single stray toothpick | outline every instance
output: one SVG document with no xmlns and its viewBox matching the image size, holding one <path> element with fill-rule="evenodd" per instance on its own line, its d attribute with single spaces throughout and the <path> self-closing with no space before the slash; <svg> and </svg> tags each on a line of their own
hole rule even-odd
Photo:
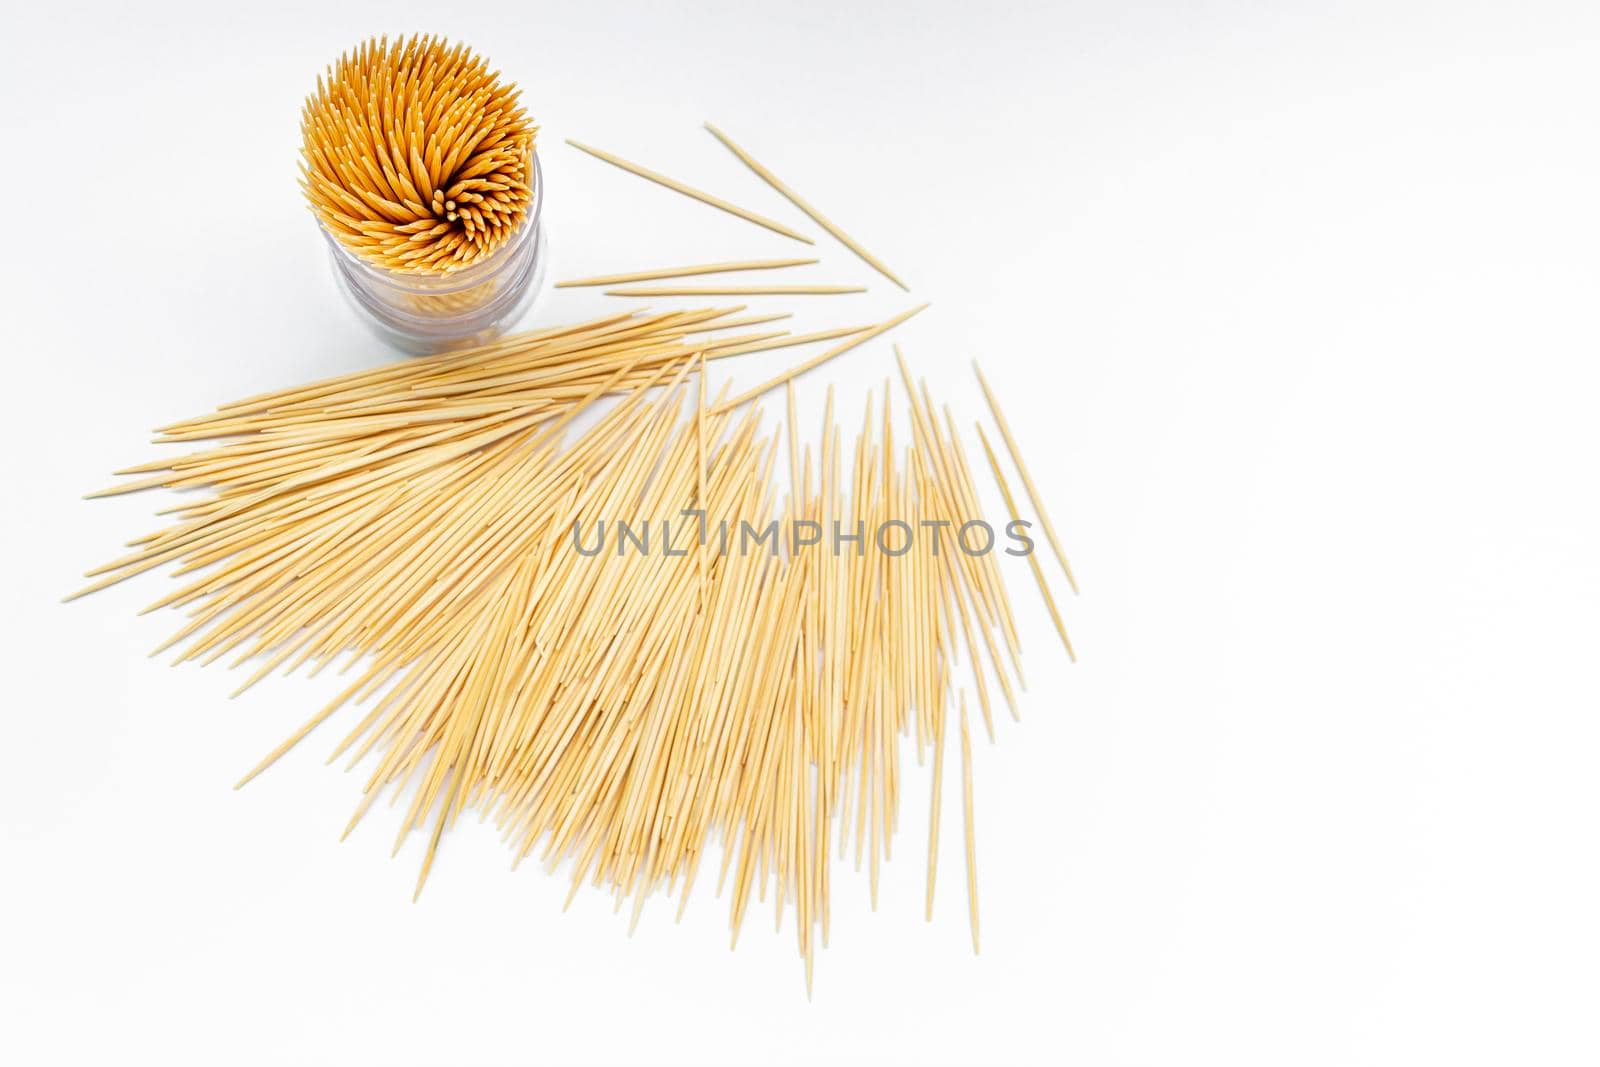
<svg viewBox="0 0 1600 1067">
<path fill-rule="evenodd" d="M 1041 521 L 1053 551 L 1062 567 L 1074 594 L 1079 592 L 1074 575 L 1051 522 L 1026 466 L 1006 420 L 978 364 L 974 359 L 973 366 L 991 411 L 1012 458 L 1017 467 L 1030 500 Z"/>
<path fill-rule="evenodd" d="M 963 692 L 960 704 L 960 723 L 963 772 L 963 797 L 966 864 L 971 932 L 975 955 L 979 952 L 979 916 L 972 779 L 972 758 L 969 725 Z"/>
<path fill-rule="evenodd" d="M 568 144 L 624 170 L 768 229 L 807 244 L 814 244 L 813 240 L 780 223 L 732 204 L 713 195 L 692 187 L 608 152 L 568 139 Z"/>
<path fill-rule="evenodd" d="M 932 921 L 935 892 L 943 770 L 945 743 L 945 723 L 944 698 L 942 690 L 937 702 L 938 712 L 932 727 L 934 744 L 927 866 L 925 920 Z M 964 708 L 964 693 L 962 699 Z"/>
<path fill-rule="evenodd" d="M 714 409 L 712 414 L 719 414 L 758 396 L 888 330 L 910 318 L 928 306 L 925 303 L 900 314 L 848 339 L 842 343 L 725 402 Z"/>
<path fill-rule="evenodd" d="M 557 282 L 554 287 L 559 288 L 621 284 L 699 275 L 773 269 L 815 264 L 820 261 L 815 258 L 774 259 L 722 262 L 706 264 L 665 268 L 576 279 Z"/>
<path fill-rule="evenodd" d="M 865 287 L 834 285 L 774 285 L 770 286 L 646 287 L 626 289 L 607 289 L 604 295 L 635 297 L 689 296 L 737 295 L 817 295 L 861 293 L 866 291 Z"/>
<path fill-rule="evenodd" d="M 1027 557 L 1038 586 L 1070 659 L 1076 663 L 1075 652 L 1035 553 L 1030 550 Z M 1020 516 L 1009 485 L 1004 476 L 997 457 L 981 425 L 976 425 L 979 437 L 1012 520 L 1020 522 Z"/>
<path fill-rule="evenodd" d="M 802 198 L 709 121 L 705 128 L 710 132 L 759 176 L 793 203 L 864 261 L 908 293 L 910 288 L 884 264 Z"/>
</svg>

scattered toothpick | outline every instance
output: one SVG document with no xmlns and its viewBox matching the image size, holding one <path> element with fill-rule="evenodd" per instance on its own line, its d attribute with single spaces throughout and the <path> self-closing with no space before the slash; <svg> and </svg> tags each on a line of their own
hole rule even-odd
<svg viewBox="0 0 1600 1067">
<path fill-rule="evenodd" d="M 775 232 L 807 244 L 814 244 L 813 240 L 776 221 L 739 207 L 711 194 L 702 191 L 608 152 L 568 138 L 569 145 L 636 175 Z"/>
<path fill-rule="evenodd" d="M 979 913 L 972 778 L 972 758 L 969 726 L 963 693 L 960 708 L 960 734 L 963 774 L 963 798 L 966 866 L 970 924 L 974 953 L 979 954 Z"/>
<path fill-rule="evenodd" d="M 1079 591 L 1075 578 L 1040 496 L 1036 489 L 1003 413 L 979 365 L 974 359 L 973 367 L 989 407 L 1014 462 L 1017 467 L 1029 498 L 1044 527 L 1047 538 L 1075 595 Z"/>
<path fill-rule="evenodd" d="M 889 330 L 910 318 L 928 306 L 924 303 L 852 337 L 840 345 L 830 349 L 733 398 L 718 408 L 718 412 L 733 408 L 754 398 Z"/>
<path fill-rule="evenodd" d="M 609 285 L 710 274 L 776 269 L 815 264 L 820 261 L 814 258 L 791 258 L 724 262 L 649 270 L 591 277 L 557 282 L 555 288 Z"/>
<path fill-rule="evenodd" d="M 745 295 L 821 295 L 859 293 L 866 292 L 866 287 L 835 285 L 773 285 L 767 286 L 641 287 L 626 289 L 607 289 L 604 295 L 635 297 Z"/>
<path fill-rule="evenodd" d="M 803 211 L 859 257 L 902 289 L 909 292 L 909 287 L 883 263 L 813 207 L 713 124 L 707 122 L 705 127 L 759 176 Z"/>
<path fill-rule="evenodd" d="M 1037 559 L 1036 552 L 1028 552 L 1027 557 L 1038 587 L 1045 602 L 1051 617 L 1070 659 L 1076 663 L 1076 656 L 1066 628 Z M 1008 483 L 1004 476 L 997 457 L 980 424 L 976 426 L 978 434 L 1012 521 L 1020 521 L 1020 515 Z"/>
</svg>

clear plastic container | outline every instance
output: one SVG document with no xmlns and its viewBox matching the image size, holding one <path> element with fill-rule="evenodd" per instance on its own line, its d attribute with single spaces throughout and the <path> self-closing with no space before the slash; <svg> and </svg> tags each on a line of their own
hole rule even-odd
<svg viewBox="0 0 1600 1067">
<path fill-rule="evenodd" d="M 515 232 L 487 259 L 449 274 L 414 274 L 388 270 L 366 263 L 325 231 L 336 276 L 352 302 L 382 339 L 410 354 L 425 354 L 486 342 L 503 332 L 527 311 L 542 288 L 548 255 L 541 213 L 545 198 L 542 173 L 536 151 L 532 160 L 533 194 L 529 210 Z"/>
</svg>

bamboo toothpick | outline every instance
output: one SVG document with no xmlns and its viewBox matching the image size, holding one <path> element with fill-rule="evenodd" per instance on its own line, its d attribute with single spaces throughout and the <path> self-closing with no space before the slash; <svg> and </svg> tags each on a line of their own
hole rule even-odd
<svg viewBox="0 0 1600 1067">
<path fill-rule="evenodd" d="M 1070 659 L 1076 663 L 1076 656 L 1068 633 L 1034 552 L 1030 551 L 1027 556 L 1032 572 L 1050 615 Z M 1022 521 L 1009 485 L 1005 478 L 996 455 L 981 425 L 976 425 L 978 434 L 1012 521 Z"/>
<path fill-rule="evenodd" d="M 936 699 L 939 706 L 933 725 L 934 748 L 932 774 L 926 884 L 925 920 L 932 921 L 936 882 L 945 743 L 945 717 L 942 691 Z M 962 699 L 964 710 L 964 693 Z"/>
<path fill-rule="evenodd" d="M 382 269 L 415 274 L 443 274 L 477 263 L 500 248 L 519 227 L 540 191 L 534 188 L 533 153 L 537 129 L 518 101 L 518 91 L 470 50 L 437 37 L 419 36 L 370 39 L 331 65 L 302 110 L 301 186 L 325 232 L 365 262 Z"/>
<path fill-rule="evenodd" d="M 905 321 L 930 305 L 924 303 L 873 327 L 826 351 L 735 397 L 717 408 L 718 412 L 730 409 L 748 401 L 883 333 Z"/>
<path fill-rule="evenodd" d="M 768 286 L 717 286 L 697 287 L 693 286 L 651 287 L 606 290 L 605 295 L 614 296 L 641 297 L 743 295 L 831 295 L 867 292 L 866 287 L 837 285 L 772 285 Z"/>
<path fill-rule="evenodd" d="M 700 511 L 696 551 L 699 610 L 703 616 L 705 609 L 706 555 L 704 529 L 707 508 L 706 493 L 706 453 L 705 430 L 706 400 L 706 352 L 703 348 L 699 354 L 699 370 L 696 403 L 696 485 L 695 506 Z"/>
<path fill-rule="evenodd" d="M 754 172 L 803 211 L 859 257 L 902 289 L 909 292 L 909 287 L 884 264 L 808 203 L 713 124 L 706 122 L 706 128 Z"/>
<path fill-rule="evenodd" d="M 723 321 L 712 327 L 707 328 L 706 332 L 750 325 L 768 323 L 792 317 L 793 312 L 782 312 L 740 317 Z"/>
<path fill-rule="evenodd" d="M 653 280 L 721 273 L 774 269 L 816 264 L 820 260 L 813 258 L 790 258 L 725 262 L 666 268 L 583 278 L 557 282 L 554 287 L 559 288 L 624 284 Z"/>
<path fill-rule="evenodd" d="M 895 427 L 889 391 L 869 391 L 853 453 L 846 451 L 827 390 L 817 478 L 798 423 L 797 373 L 915 313 L 848 334 L 845 344 L 786 373 L 785 418 L 763 428 L 759 405 L 736 412 L 725 383 L 708 399 L 711 360 L 800 338 L 702 340 L 739 322 L 737 308 L 614 316 L 275 391 L 169 427 L 162 441 L 213 440 L 182 456 L 125 469 L 138 485 L 209 490 L 92 574 L 99 588 L 168 562 L 184 579 L 155 603 L 187 613 L 167 647 L 182 661 L 249 663 L 247 686 L 270 673 L 364 663 L 359 677 L 244 776 L 242 785 L 349 705 L 362 708 L 329 757 L 370 767 L 347 834 L 387 795 L 399 804 L 394 849 L 418 840 L 418 891 L 438 858 L 444 832 L 469 810 L 493 818 L 517 860 L 573 867 L 568 901 L 584 883 L 605 888 L 632 931 L 658 891 L 686 901 L 708 850 L 728 892 L 731 942 L 755 901 L 769 901 L 779 927 L 790 910 L 809 988 L 819 934 L 827 946 L 832 850 L 854 855 L 875 905 L 908 785 L 902 739 L 934 745 L 925 914 L 934 903 L 948 719 L 959 709 L 963 828 L 972 946 L 979 949 L 971 722 L 951 670 L 969 667 L 989 722 L 985 674 L 991 664 L 1012 699 L 999 637 L 1014 643 L 1003 576 L 954 548 L 894 556 L 871 532 L 898 518 L 918 529 L 971 517 L 978 505 L 952 413 L 910 382 L 911 428 Z M 810 550 L 788 518 L 855 528 L 879 546 L 857 554 Z M 672 532 L 653 522 L 648 549 L 616 524 L 632 516 L 674 517 Z M 775 523 L 770 546 L 742 552 L 727 532 Z M 691 505 L 704 513 L 706 543 L 685 546 L 680 518 Z"/>
<path fill-rule="evenodd" d="M 966 867 L 970 925 L 974 953 L 979 954 L 979 914 L 972 778 L 972 759 L 970 733 L 963 693 L 960 705 L 960 732 L 963 778 L 963 799 Z"/>
<path fill-rule="evenodd" d="M 976 360 L 973 360 L 973 366 L 988 405 L 1015 464 L 1022 478 L 1025 489 L 1034 509 L 1039 516 L 1052 549 L 1061 566 L 1074 593 L 1078 593 L 1078 585 L 1039 494 L 1036 489 L 1006 420 Z"/>
<path fill-rule="evenodd" d="M 603 150 L 569 139 L 567 144 L 631 173 L 775 232 L 807 244 L 814 244 L 813 240 L 775 221 L 732 204 L 722 199 Z"/>
<path fill-rule="evenodd" d="M 710 358 L 720 358 L 792 346 L 820 340 L 828 340 L 855 335 L 872 328 L 870 325 L 821 331 L 803 334 L 785 335 L 778 339 L 754 341 L 731 346 L 725 349 L 710 349 Z"/>
</svg>

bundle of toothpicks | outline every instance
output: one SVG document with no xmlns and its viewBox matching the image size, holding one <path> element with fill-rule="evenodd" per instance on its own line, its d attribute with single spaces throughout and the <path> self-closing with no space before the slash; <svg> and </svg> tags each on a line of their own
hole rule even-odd
<svg viewBox="0 0 1600 1067">
<path fill-rule="evenodd" d="M 383 794 L 406 798 L 394 846 L 420 836 L 419 893 L 447 830 L 467 811 L 492 819 L 517 857 L 570 866 L 571 887 L 602 886 L 634 919 L 657 893 L 683 904 L 704 877 L 727 893 L 735 942 L 754 900 L 768 902 L 779 925 L 790 911 L 809 990 L 817 950 L 829 940 L 831 888 L 840 860 L 864 871 L 874 906 L 908 780 L 907 750 L 932 772 L 925 908 L 932 918 L 947 748 L 958 749 L 971 942 L 979 947 L 971 733 L 1017 711 L 1024 687 L 1021 641 L 1000 561 L 1040 526 L 1070 584 L 1072 575 L 993 392 L 978 373 L 989 410 L 1032 510 L 1024 513 L 989 432 L 977 426 L 981 455 L 967 451 L 959 422 L 895 348 L 898 374 L 847 413 L 828 389 L 820 426 L 797 426 L 793 388 L 798 376 L 900 326 L 921 306 L 875 324 L 797 335 L 758 329 L 784 317 L 728 308 L 618 313 L 248 398 L 158 430 L 159 440 L 199 449 L 124 470 L 112 493 L 154 488 L 193 490 L 167 512 L 172 521 L 93 572 L 86 593 L 164 566 L 180 581 L 149 608 L 182 608 L 188 619 L 162 646 L 178 659 L 246 668 L 240 691 L 273 673 L 347 671 L 351 682 L 240 780 L 246 783 L 341 712 L 346 724 L 330 755 L 368 770 L 347 834 Z M 708 369 L 744 354 L 813 343 L 830 347 L 744 392 L 708 388 Z M 578 279 L 593 284 L 807 263 L 763 260 Z M 1038 555 L 1026 559 L 1069 657 L 1073 649 Z M 1008 513 L 985 522 L 977 488 L 985 471 L 997 481 Z M 761 399 L 781 393 L 788 416 L 765 428 Z"/>
</svg>

